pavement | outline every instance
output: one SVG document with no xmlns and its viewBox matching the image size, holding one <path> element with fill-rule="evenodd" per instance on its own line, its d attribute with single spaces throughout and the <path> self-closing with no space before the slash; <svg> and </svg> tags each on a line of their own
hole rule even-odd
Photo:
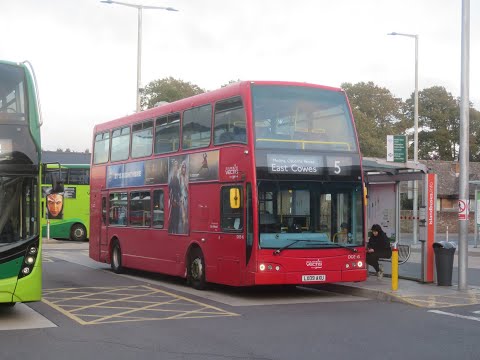
<svg viewBox="0 0 480 360">
<path fill-rule="evenodd" d="M 374 273 L 370 273 L 366 281 L 358 283 L 344 283 L 327 285 L 328 290 L 332 291 L 384 301 L 398 302 L 425 308 L 443 308 L 448 307 L 480 304 L 480 286 L 467 286 L 467 290 L 459 290 L 458 285 L 453 283 L 457 280 L 452 278 L 452 286 L 440 286 L 435 283 L 424 283 L 408 278 L 398 278 L 398 290 L 392 290 L 392 280 L 389 274 L 379 280 Z M 469 245 L 468 252 L 468 269 L 480 269 L 480 247 L 474 247 L 474 245 Z M 407 261 L 420 264 L 420 247 L 412 246 L 411 258 Z M 454 257 L 454 267 L 458 267 L 458 248 Z"/>
</svg>

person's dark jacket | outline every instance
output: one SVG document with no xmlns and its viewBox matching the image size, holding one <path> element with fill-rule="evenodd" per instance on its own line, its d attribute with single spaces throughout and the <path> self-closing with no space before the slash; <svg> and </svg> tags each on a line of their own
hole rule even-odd
<svg viewBox="0 0 480 360">
<path fill-rule="evenodd" d="M 391 249 L 390 242 L 385 232 L 381 231 L 382 232 L 379 232 L 377 236 L 371 236 L 368 243 L 367 247 L 373 249 L 374 249 L 375 253 L 382 254 L 383 256 L 381 257 L 387 257 L 387 258 L 391 257 Z"/>
</svg>

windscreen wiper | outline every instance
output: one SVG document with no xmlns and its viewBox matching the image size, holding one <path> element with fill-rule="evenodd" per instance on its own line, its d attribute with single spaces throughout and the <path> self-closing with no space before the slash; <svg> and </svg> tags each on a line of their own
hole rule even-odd
<svg viewBox="0 0 480 360">
<path fill-rule="evenodd" d="M 339 243 L 329 243 L 324 245 L 339 247 L 344 248 L 349 250 L 355 253 L 359 251 L 355 248 L 350 247 Z"/>
<path fill-rule="evenodd" d="M 280 248 L 275 250 L 273 253 L 273 255 L 279 255 L 283 250 L 288 248 L 293 245 L 299 242 L 305 242 L 322 243 L 322 241 L 317 240 L 299 239 L 298 240 L 294 240 L 294 241 Z"/>
</svg>

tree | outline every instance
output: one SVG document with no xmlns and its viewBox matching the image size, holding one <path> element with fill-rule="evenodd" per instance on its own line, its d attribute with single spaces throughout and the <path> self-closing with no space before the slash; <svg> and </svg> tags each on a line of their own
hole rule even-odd
<svg viewBox="0 0 480 360">
<path fill-rule="evenodd" d="M 363 156 L 378 157 L 386 157 L 386 143 L 387 135 L 393 135 L 404 134 L 408 124 L 403 112 L 403 103 L 401 99 L 394 97 L 388 89 L 380 87 L 371 82 L 361 82 L 356 84 L 344 83 L 341 86 L 347 93 L 351 106 L 353 115 L 356 123 L 360 146 Z"/>
<path fill-rule="evenodd" d="M 419 113 L 418 154 L 418 159 L 430 159 L 435 158 L 441 160 L 448 161 L 457 160 L 458 156 L 459 124 L 459 102 L 444 87 L 438 86 L 434 86 L 418 92 L 419 102 L 418 109 Z M 414 94 L 406 101 L 406 111 L 409 118 L 413 119 L 414 105 Z"/>
<path fill-rule="evenodd" d="M 480 161 L 480 112 L 475 109 L 471 106 L 469 110 L 470 124 L 469 131 L 470 157 L 470 161 Z"/>
<path fill-rule="evenodd" d="M 195 95 L 200 94 L 205 92 L 205 90 L 196 85 L 181 80 L 175 79 L 172 76 L 167 78 L 151 81 L 145 88 L 141 96 L 141 108 L 144 109 L 155 107 L 159 102 L 171 102 Z"/>
<path fill-rule="evenodd" d="M 231 80 L 227 83 L 221 86 L 222 88 L 238 82 L 241 82 L 241 80 L 239 79 L 235 80 Z"/>
</svg>

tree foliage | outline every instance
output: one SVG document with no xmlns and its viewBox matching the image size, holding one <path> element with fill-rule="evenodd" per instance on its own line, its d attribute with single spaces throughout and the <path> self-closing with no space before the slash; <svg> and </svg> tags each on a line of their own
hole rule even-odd
<svg viewBox="0 0 480 360">
<path fill-rule="evenodd" d="M 388 89 L 380 87 L 371 82 L 361 82 L 356 84 L 344 83 L 341 86 L 347 93 L 351 106 L 353 115 L 356 123 L 360 146 L 363 156 L 378 157 L 386 157 L 386 143 L 387 135 L 403 134 L 408 124 L 403 113 L 403 104 L 402 100 L 394 97 Z"/>
<path fill-rule="evenodd" d="M 145 88 L 141 96 L 141 107 L 144 109 L 155 107 L 158 103 L 165 102 L 173 102 L 188 97 L 203 93 L 205 92 L 205 90 L 194 84 L 170 77 L 167 78 L 151 81 Z"/>
<path fill-rule="evenodd" d="M 470 157 L 470 161 L 474 161 L 479 162 L 480 160 L 480 112 L 475 109 L 471 106 L 469 111 L 470 123 L 469 131 Z"/>
<path fill-rule="evenodd" d="M 357 128 L 361 151 L 363 156 L 377 157 L 384 158 L 386 154 L 386 141 L 387 135 L 409 135 L 409 157 L 412 158 L 413 150 L 414 110 L 414 93 L 407 101 L 394 97 L 390 91 L 371 82 L 360 82 L 355 84 L 345 82 L 341 85 L 348 95 Z M 418 159 L 458 160 L 460 113 L 459 99 L 454 98 L 443 86 L 433 86 L 419 92 L 419 146 Z M 145 88 L 141 98 L 142 109 L 152 108 L 161 102 L 171 102 L 206 92 L 205 90 L 194 84 L 170 77 L 166 78 L 151 81 Z M 471 106 L 470 111 L 470 161 L 480 161 L 480 113 Z M 224 87 L 241 80 L 229 80 Z"/>
<path fill-rule="evenodd" d="M 235 80 L 230 80 L 228 83 L 221 85 L 222 88 L 230 85 L 236 83 L 241 82 L 241 80 L 239 79 Z"/>
<path fill-rule="evenodd" d="M 420 91 L 418 95 L 419 129 L 418 135 L 419 147 L 419 152 L 418 157 L 421 159 L 438 159 L 448 161 L 456 160 L 458 156 L 459 128 L 460 123 L 459 118 L 460 112 L 458 100 L 453 97 L 451 93 L 447 92 L 445 88 L 440 86 L 435 86 Z M 414 94 L 406 101 L 406 112 L 412 120 L 414 116 Z"/>
</svg>

